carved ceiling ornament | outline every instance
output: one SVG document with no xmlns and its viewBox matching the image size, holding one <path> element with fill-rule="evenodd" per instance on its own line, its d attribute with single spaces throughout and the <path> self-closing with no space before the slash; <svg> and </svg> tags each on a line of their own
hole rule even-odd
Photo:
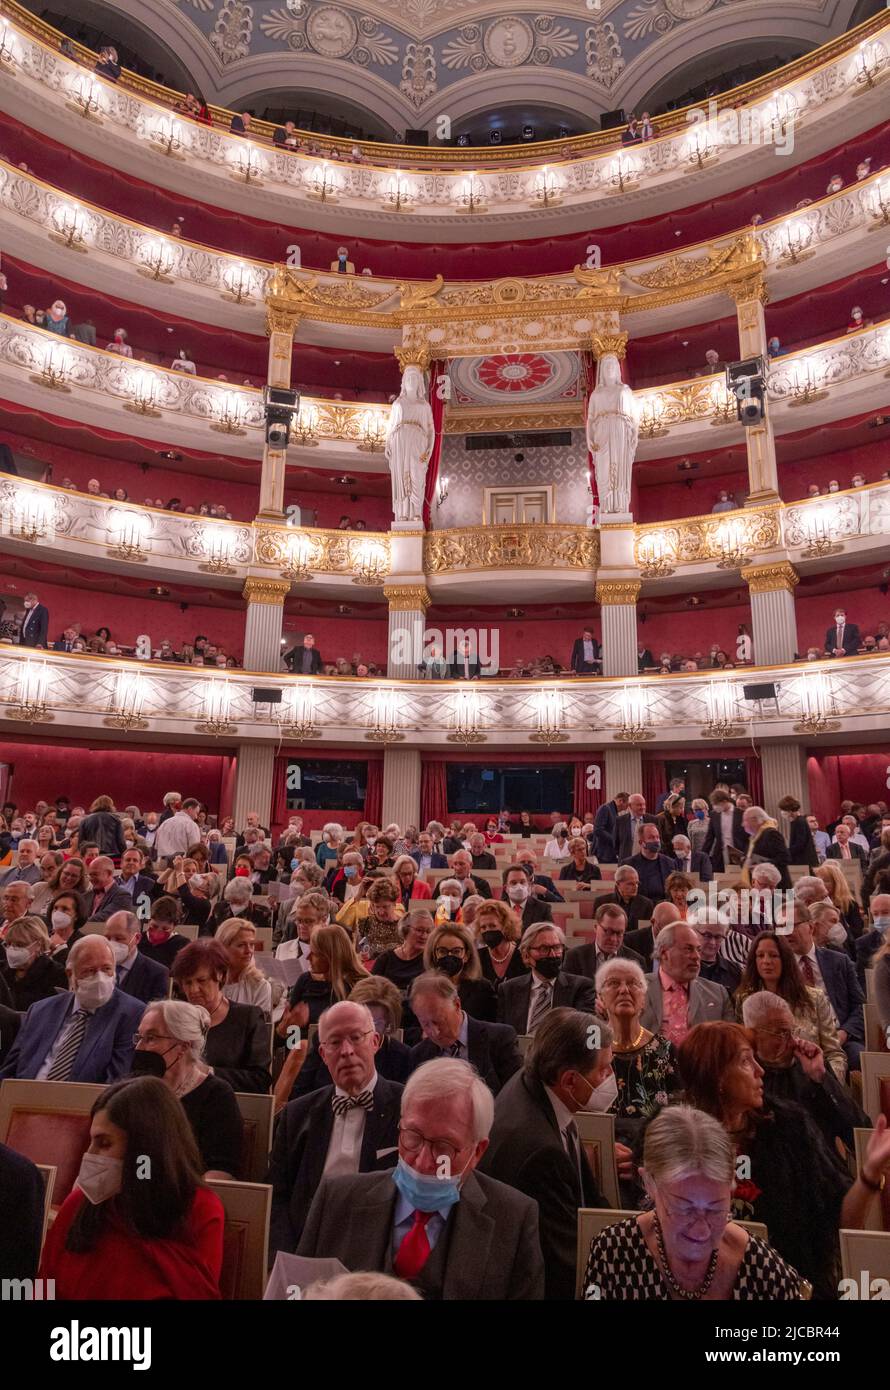
<svg viewBox="0 0 890 1390">
<path fill-rule="evenodd" d="M 357 532 L 353 533 L 312 529 L 304 532 L 298 528 L 286 527 L 261 526 L 256 536 L 255 551 L 258 563 L 281 567 L 287 563 L 291 550 L 291 543 L 295 538 L 305 535 L 314 547 L 311 563 L 312 572 L 341 574 L 355 571 L 370 543 L 383 551 L 387 573 L 391 562 L 389 533 Z"/>
<path fill-rule="evenodd" d="M 562 525 L 517 525 L 469 527 L 426 534 L 424 545 L 424 568 L 428 573 L 437 574 L 459 570 L 481 570 L 494 568 L 595 570 L 599 563 L 599 534 L 586 527 Z"/>
<path fill-rule="evenodd" d="M 751 595 L 783 591 L 791 593 L 800 581 L 799 576 L 793 566 L 787 560 L 772 565 L 748 566 L 741 569 L 741 575 L 747 584 Z"/>
</svg>

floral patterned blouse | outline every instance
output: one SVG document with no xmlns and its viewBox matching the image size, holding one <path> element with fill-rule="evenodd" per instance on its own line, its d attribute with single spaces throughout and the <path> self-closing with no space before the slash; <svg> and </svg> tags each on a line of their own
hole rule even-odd
<svg viewBox="0 0 890 1390">
<path fill-rule="evenodd" d="M 624 1052 L 614 1051 L 612 1064 L 619 1091 L 610 1111 L 617 1117 L 639 1119 L 653 1117 L 668 1101 L 670 1093 L 681 1088 L 674 1045 L 661 1035 L 654 1035 L 639 1047 Z"/>
</svg>

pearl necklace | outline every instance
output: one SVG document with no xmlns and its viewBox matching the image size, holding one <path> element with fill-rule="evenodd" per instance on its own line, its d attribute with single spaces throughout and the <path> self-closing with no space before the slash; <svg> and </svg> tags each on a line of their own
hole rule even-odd
<svg viewBox="0 0 890 1390">
<path fill-rule="evenodd" d="M 715 1249 L 712 1253 L 704 1279 L 695 1289 L 689 1290 L 682 1287 L 674 1275 L 667 1258 L 660 1222 L 656 1214 L 654 1220 L 654 1232 L 658 1254 L 668 1283 L 672 1293 L 679 1299 L 689 1301 L 701 1300 L 711 1287 L 717 1268 L 719 1250 Z"/>
</svg>

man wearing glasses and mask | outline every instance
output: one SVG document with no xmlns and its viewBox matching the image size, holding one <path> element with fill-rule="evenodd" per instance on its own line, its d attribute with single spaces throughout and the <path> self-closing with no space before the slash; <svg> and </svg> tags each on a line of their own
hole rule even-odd
<svg viewBox="0 0 890 1390">
<path fill-rule="evenodd" d="M 396 1158 L 399 1110 L 403 1087 L 376 1075 L 375 1056 L 382 1042 L 368 1006 L 343 1001 L 324 1011 L 319 1022 L 319 1052 L 334 1082 L 286 1104 L 276 1128 L 268 1180 L 273 1186 L 270 1234 L 270 1256 L 278 1250 L 296 1252 L 312 1201 L 323 1179 L 392 1167 Z"/>
</svg>

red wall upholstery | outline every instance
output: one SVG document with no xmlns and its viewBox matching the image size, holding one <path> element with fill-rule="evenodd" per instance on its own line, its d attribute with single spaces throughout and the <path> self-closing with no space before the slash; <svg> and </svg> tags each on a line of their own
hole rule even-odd
<svg viewBox="0 0 890 1390">
<path fill-rule="evenodd" d="M 284 632 L 312 633 L 324 663 L 333 662 L 341 656 L 349 660 L 354 652 L 359 652 L 365 661 L 377 663 L 385 673 L 387 658 L 388 623 L 386 619 L 356 617 L 344 618 L 308 615 L 285 610 Z"/>
<path fill-rule="evenodd" d="M 672 481 L 671 475 L 675 475 L 678 459 L 665 462 L 664 470 L 667 476 L 664 481 L 649 485 L 640 484 L 637 494 L 638 504 L 634 512 L 635 518 L 641 523 L 672 520 L 708 512 L 716 501 L 721 490 L 725 490 L 734 496 L 741 506 L 749 490 L 747 469 L 741 468 L 702 477 L 695 475 L 693 487 L 687 487 L 684 481 Z"/>
<path fill-rule="evenodd" d="M 25 810 L 41 799 L 53 802 L 57 796 L 67 795 L 73 804 L 89 805 L 96 796 L 110 794 L 118 808 L 131 804 L 147 809 L 161 810 L 164 793 L 175 790 L 203 801 L 211 813 L 219 813 L 220 798 L 232 759 L 224 754 L 168 753 L 132 744 L 119 748 L 81 741 L 60 743 L 43 739 L 39 742 L 0 741 L 0 762 L 13 766 L 10 798 Z"/>
<path fill-rule="evenodd" d="M 868 482 L 879 482 L 883 474 L 890 466 L 890 426 L 881 431 L 875 431 L 874 442 L 841 449 L 836 452 L 801 460 L 790 460 L 779 464 L 780 491 L 785 500 L 797 500 L 806 496 L 808 484 L 812 482 L 824 487 L 833 479 L 837 479 L 842 489 L 849 486 L 852 476 L 860 471 Z M 831 429 L 824 432 L 830 439 Z M 781 453 L 781 442 L 777 442 Z"/>
<path fill-rule="evenodd" d="M 185 216 L 183 235 L 194 241 L 274 261 L 283 259 L 288 245 L 295 241 L 301 246 L 303 265 L 315 268 L 328 266 L 342 237 L 264 222 L 168 193 L 79 154 L 1 114 L 0 119 L 0 153 L 26 161 L 39 177 L 101 206 L 168 232 L 175 218 Z M 792 210 L 802 197 L 821 198 L 831 175 L 837 172 L 852 181 L 857 163 L 870 153 L 878 163 L 881 129 L 877 129 L 794 168 L 780 170 L 764 181 L 672 213 L 635 222 L 630 247 L 624 223 L 596 231 L 604 265 L 632 256 L 641 257 L 712 237 L 745 225 L 756 211 L 767 218 Z M 512 274 L 540 274 L 565 269 L 584 261 L 591 236 L 588 232 L 557 238 L 436 246 L 349 237 L 349 245 L 358 271 L 368 265 L 376 274 L 424 277 L 439 271 L 452 278 L 502 275 L 507 264 Z"/>
<path fill-rule="evenodd" d="M 861 635 L 873 634 L 875 626 L 880 622 L 890 620 L 890 601 L 874 587 L 865 587 L 819 596 L 798 596 L 795 605 L 800 654 L 805 654 L 807 646 L 821 646 L 824 641 L 827 628 L 832 625 L 834 612 L 838 605 L 843 606 L 848 621 L 859 626 Z"/>
<path fill-rule="evenodd" d="M 700 611 L 661 612 L 649 615 L 644 623 L 638 622 L 638 636 L 652 652 L 656 662 L 663 650 L 690 657 L 698 650 L 706 656 L 715 641 L 725 650 L 731 662 L 735 661 L 735 652 L 738 623 L 745 623 L 751 632 L 750 604 L 708 608 Z"/>
<path fill-rule="evenodd" d="M 808 756 L 808 778 L 812 810 L 822 826 L 837 816 L 841 800 L 847 799 L 866 803 L 890 800 L 887 789 L 890 784 L 890 752 L 848 753 L 835 754 L 819 751 Z"/>
</svg>

